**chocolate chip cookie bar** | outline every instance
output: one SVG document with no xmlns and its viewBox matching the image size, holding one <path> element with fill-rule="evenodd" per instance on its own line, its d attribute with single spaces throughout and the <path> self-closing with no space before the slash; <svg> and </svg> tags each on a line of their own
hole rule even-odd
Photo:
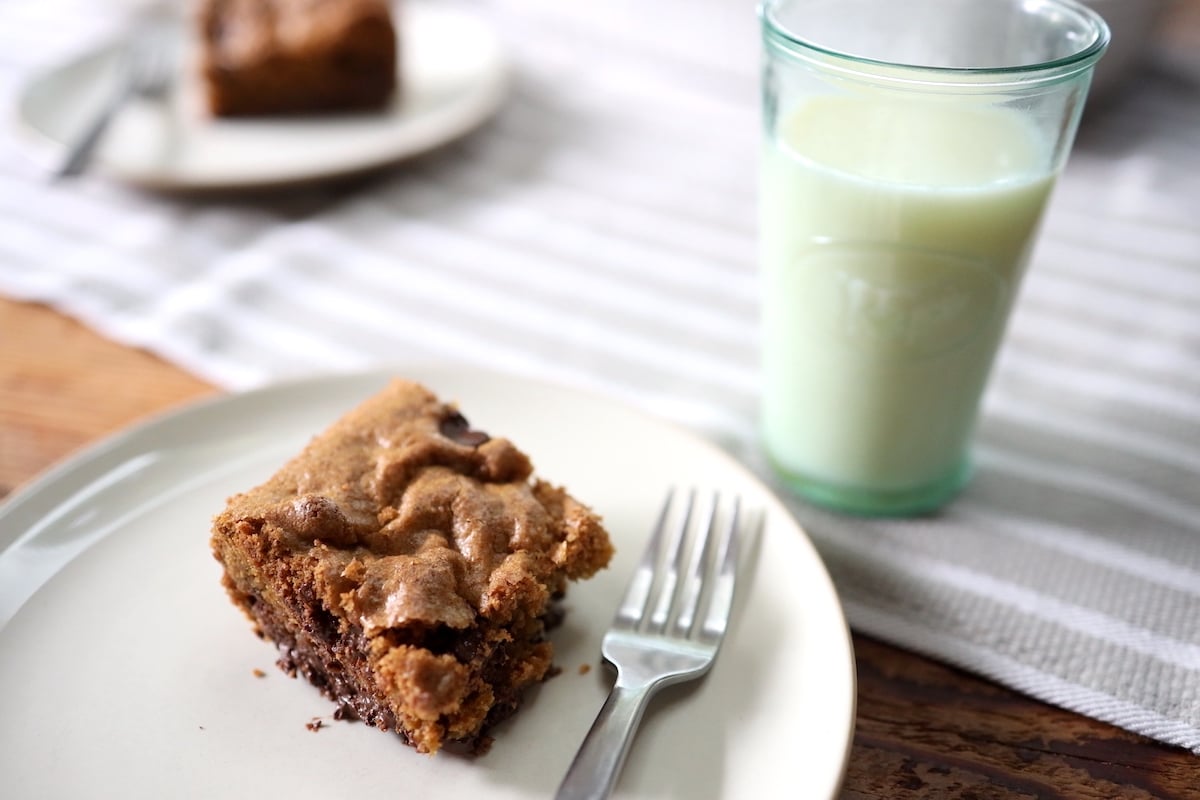
<svg viewBox="0 0 1200 800">
<path fill-rule="evenodd" d="M 337 704 L 337 713 L 397 733 L 420 752 L 433 753 L 451 744 L 477 752 L 487 749 L 490 728 L 519 708 L 524 690 L 551 674 L 553 649 L 545 634 L 560 612 L 556 603 L 571 580 L 587 578 L 608 564 L 613 547 L 599 517 L 563 489 L 534 476 L 531 460 L 509 441 L 472 429 L 458 409 L 416 383 L 396 380 L 335 423 L 261 486 L 231 498 L 214 520 L 211 541 L 229 597 L 250 619 L 257 633 L 278 646 L 280 668 L 303 676 Z"/>
<path fill-rule="evenodd" d="M 248 116 L 377 109 L 384 107 L 396 91 L 398 54 L 396 23 L 389 0 L 198 0 L 197 16 L 199 68 L 208 108 L 215 116 Z"/>
</svg>

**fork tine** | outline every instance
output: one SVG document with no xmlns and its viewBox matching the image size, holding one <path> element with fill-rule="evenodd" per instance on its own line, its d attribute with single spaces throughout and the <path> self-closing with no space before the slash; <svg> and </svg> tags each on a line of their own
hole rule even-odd
<svg viewBox="0 0 1200 800">
<path fill-rule="evenodd" d="M 716 523 L 719 506 L 719 495 L 715 493 L 710 498 L 706 517 L 700 528 L 699 540 L 692 545 L 689 563 L 682 587 L 678 605 L 679 609 L 678 616 L 673 627 L 673 635 L 685 638 L 689 635 L 694 624 L 704 587 L 704 576 L 710 557 L 712 534 Z"/>
<path fill-rule="evenodd" d="M 739 531 L 742 526 L 740 498 L 735 497 L 728 523 L 722 530 L 716 562 L 717 573 L 713 585 L 708 611 L 697 637 L 703 641 L 718 643 L 723 637 L 727 627 L 733 602 L 734 588 L 741 546 Z M 761 518 L 756 526 L 761 525 Z"/>
<path fill-rule="evenodd" d="M 680 573 L 683 565 L 684 550 L 690 525 L 695 498 L 695 489 L 688 491 L 686 502 L 682 511 L 678 514 L 677 524 L 671 528 L 671 536 L 666 553 L 661 556 L 658 563 L 658 573 L 662 578 L 657 594 L 655 606 L 645 627 L 646 632 L 659 635 L 665 631 L 677 593 Z"/>
<path fill-rule="evenodd" d="M 653 531 L 619 606 L 614 619 L 614 626 L 629 628 L 636 628 L 644 618 L 650 599 L 657 567 L 662 549 L 662 542 L 672 507 L 675 503 L 676 492 L 673 488 L 665 499 Z M 681 518 L 686 526 L 687 512 Z M 690 513 L 690 497 L 687 509 Z"/>
<path fill-rule="evenodd" d="M 163 29 L 161 24 L 156 25 L 148 24 L 146 29 L 133 44 L 131 54 L 134 72 L 134 90 L 140 94 L 155 94 L 164 89 L 170 80 L 173 61 L 173 55 L 167 33 Z"/>
</svg>

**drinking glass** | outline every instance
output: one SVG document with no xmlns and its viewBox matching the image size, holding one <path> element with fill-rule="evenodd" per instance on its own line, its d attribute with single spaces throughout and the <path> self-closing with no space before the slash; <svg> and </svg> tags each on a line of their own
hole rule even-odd
<svg viewBox="0 0 1200 800">
<path fill-rule="evenodd" d="M 948 502 L 968 481 L 970 444 L 985 387 L 1055 182 L 1070 152 L 1094 66 L 1110 40 L 1102 18 L 1071 0 L 765 0 L 759 9 L 764 44 L 760 194 L 760 268 L 762 283 L 762 438 L 767 457 L 789 488 L 818 504 L 859 514 L 900 515 L 931 511 Z"/>
</svg>

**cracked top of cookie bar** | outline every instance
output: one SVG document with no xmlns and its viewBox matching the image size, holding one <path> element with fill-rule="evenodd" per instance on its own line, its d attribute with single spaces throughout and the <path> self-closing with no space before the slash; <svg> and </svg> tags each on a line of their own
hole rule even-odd
<svg viewBox="0 0 1200 800">
<path fill-rule="evenodd" d="M 375 25 L 391 31 L 394 25 L 391 4 L 386 0 L 204 0 L 198 4 L 199 27 L 214 50 L 213 56 L 223 65 L 261 63 L 274 56 L 295 57 L 329 50 L 345 44 L 348 37 L 363 36 L 364 26 Z"/>
<path fill-rule="evenodd" d="M 478 614 L 497 624 L 543 611 L 550 596 L 564 589 L 566 580 L 587 577 L 607 564 L 613 549 L 598 516 L 563 490 L 534 476 L 530 459 L 507 440 L 472 430 L 458 410 L 418 384 L 397 379 L 311 441 L 306 448 L 260 487 L 233 497 L 216 521 L 218 529 L 254 528 L 264 557 L 303 561 L 312 570 L 317 593 L 329 610 L 362 627 L 367 636 L 394 628 L 470 627 Z"/>
</svg>

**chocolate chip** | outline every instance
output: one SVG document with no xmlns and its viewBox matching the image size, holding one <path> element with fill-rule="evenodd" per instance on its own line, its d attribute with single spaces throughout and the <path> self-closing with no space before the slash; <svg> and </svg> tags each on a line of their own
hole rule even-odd
<svg viewBox="0 0 1200 800">
<path fill-rule="evenodd" d="M 460 444 L 471 447 L 478 447 L 489 440 L 489 435 L 481 431 L 472 430 L 468 421 L 461 413 L 453 412 L 442 420 L 439 429 L 442 435 Z"/>
</svg>

